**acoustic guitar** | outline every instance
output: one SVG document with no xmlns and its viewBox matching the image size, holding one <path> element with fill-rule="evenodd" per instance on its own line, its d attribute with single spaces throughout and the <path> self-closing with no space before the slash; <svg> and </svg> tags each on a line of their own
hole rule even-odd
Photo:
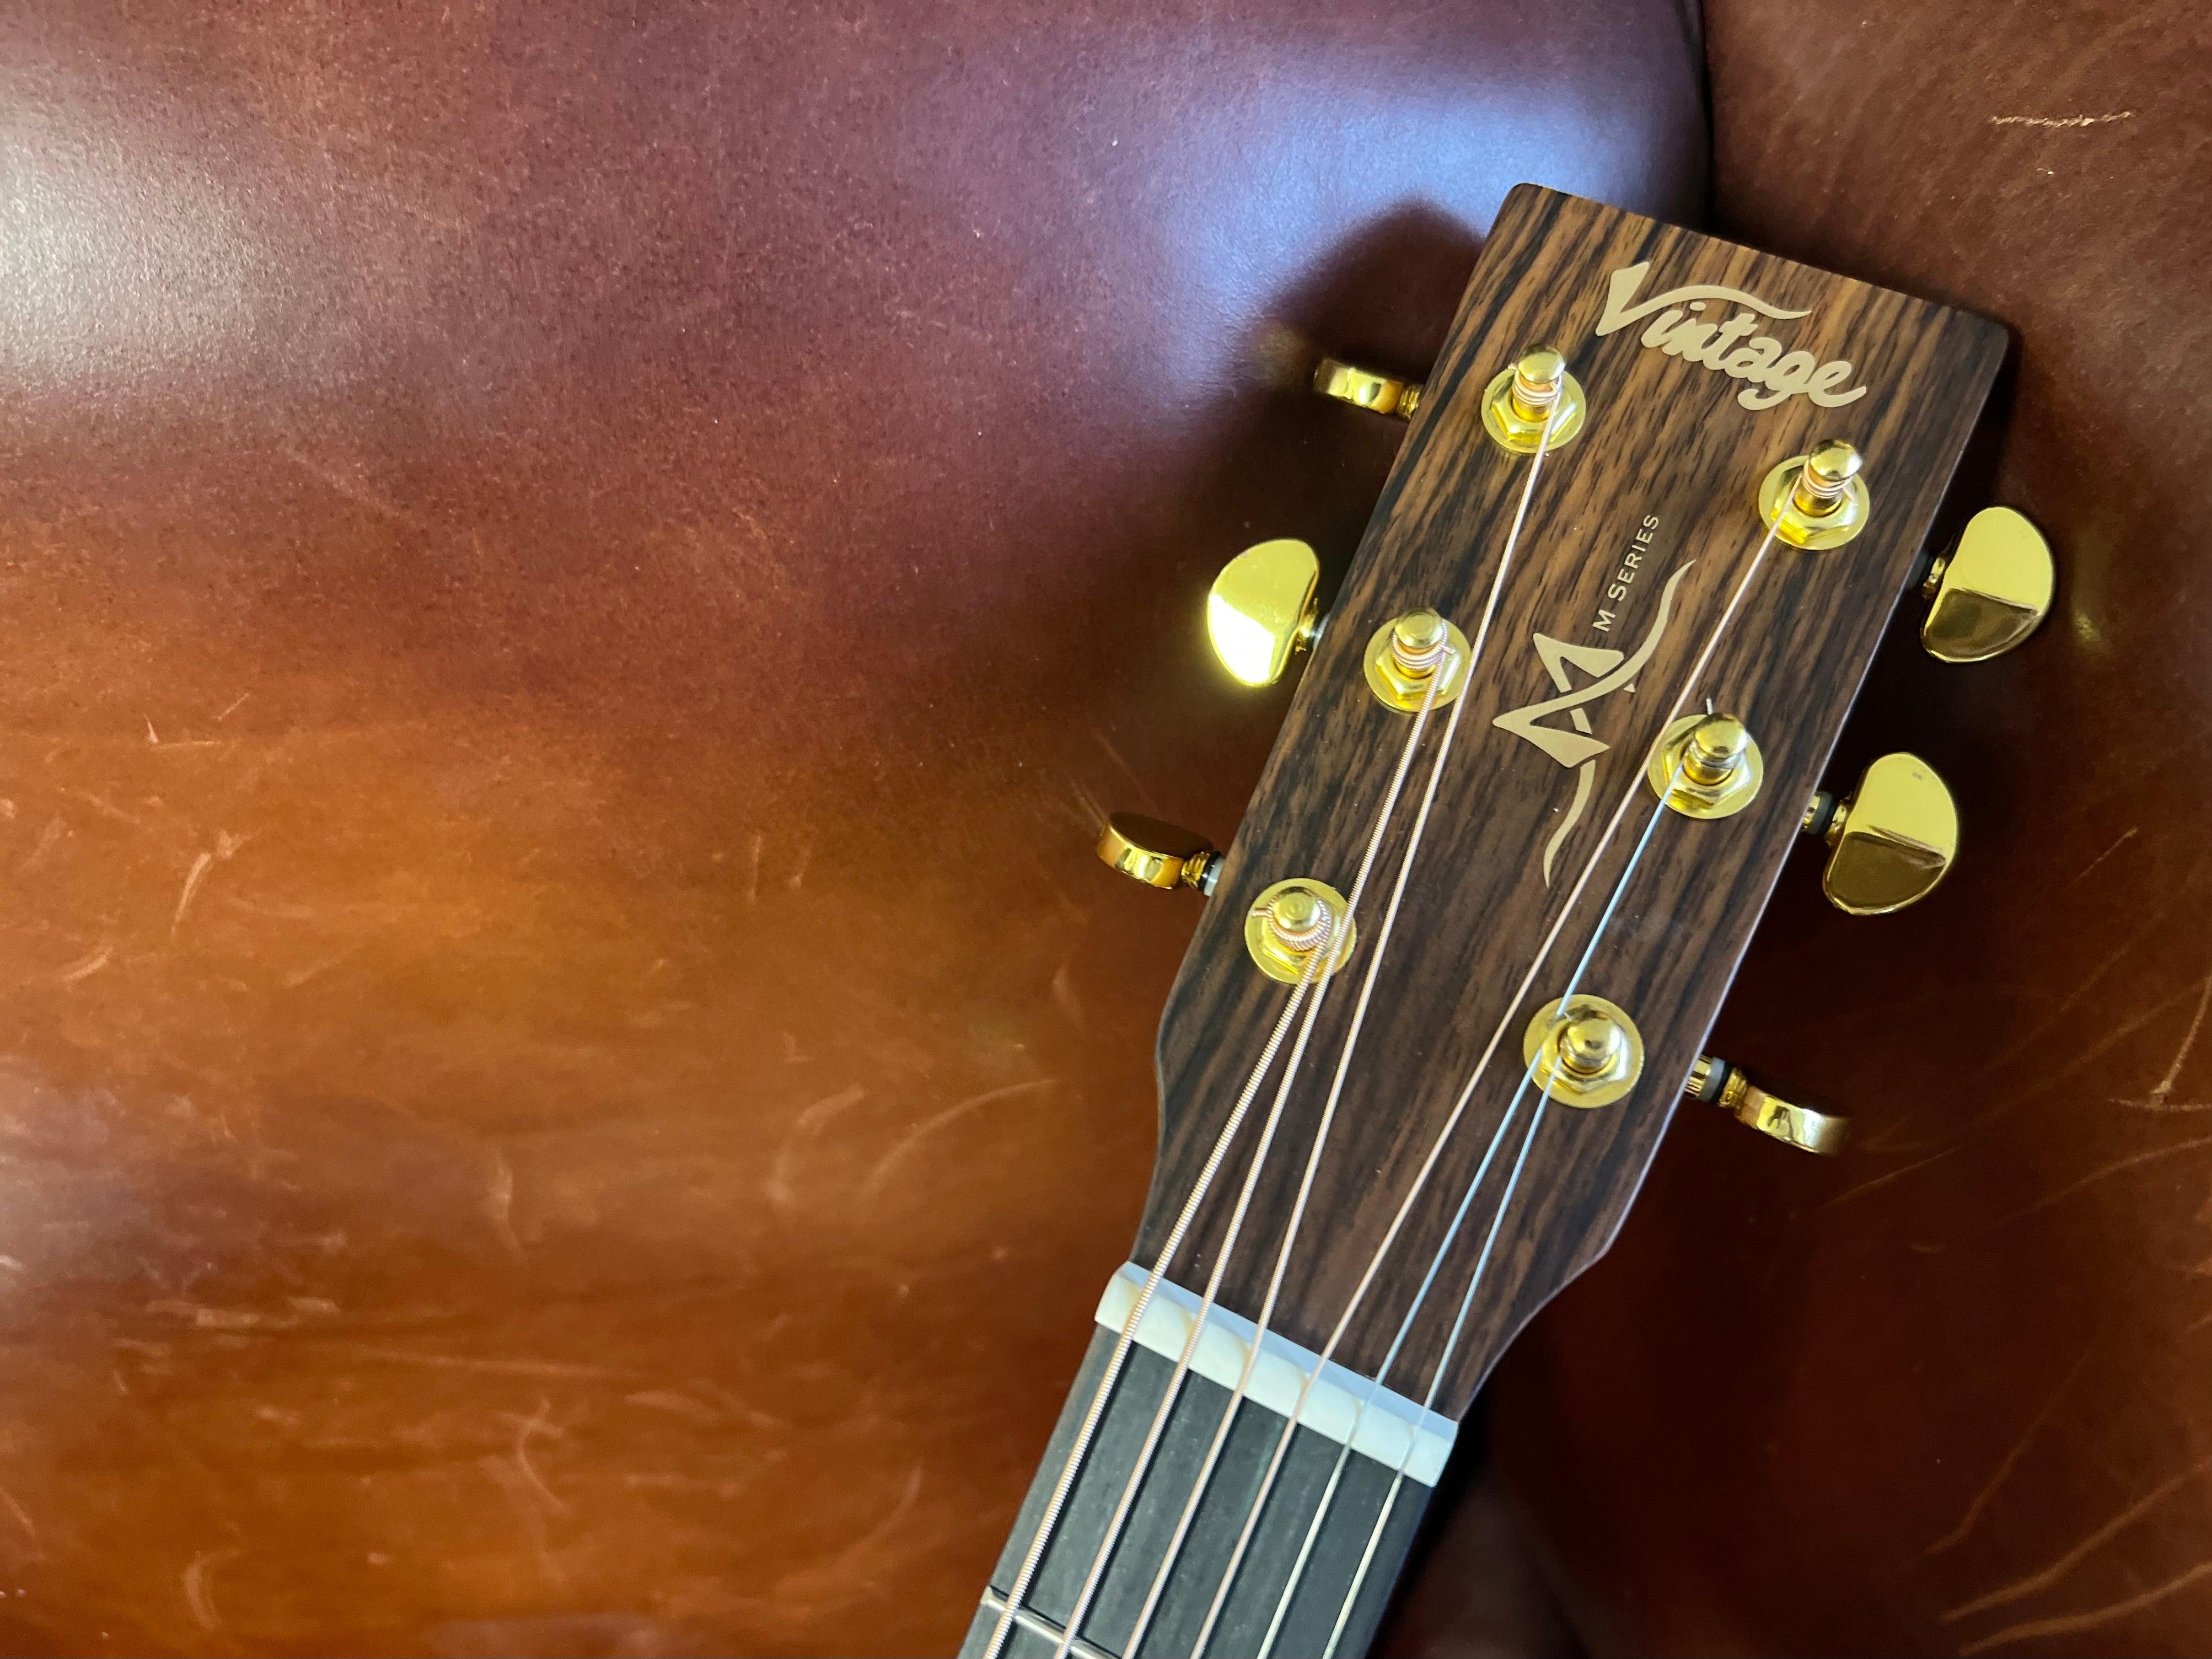
<svg viewBox="0 0 2212 1659">
<path fill-rule="evenodd" d="M 1847 1127 L 1837 1113 L 1773 1095 L 1703 1046 L 1795 838 L 1825 843 L 1824 887 L 1844 909 L 1874 915 L 1918 901 L 1938 884 L 1959 844 L 1951 792 L 1923 761 L 1899 753 L 1839 783 L 1823 769 L 1892 611 L 1917 594 L 1923 643 L 1948 661 L 1978 661 L 2025 640 L 2051 603 L 2050 553 L 2019 514 L 1990 508 L 1940 560 L 1922 546 L 2007 345 L 1996 323 L 1569 196 L 1522 185 L 1498 216 L 1431 379 L 1420 386 L 1324 360 L 1317 388 L 1411 425 L 1370 526 L 1324 617 L 1318 559 L 1299 541 L 1264 542 L 1230 562 L 1210 594 L 1207 629 L 1229 672 L 1264 684 L 1304 658 L 1304 678 L 1247 817 L 1224 851 L 1161 823 L 1115 817 L 1100 850 L 1122 872 L 1206 899 L 1159 1031 L 1160 1155 L 1131 1261 L 1104 1285 L 1087 1355 L 962 1650 L 971 1656 L 1356 1655 L 1366 1648 L 1478 1387 L 1515 1333 L 1614 1237 L 1680 1099 L 1711 1102 L 1793 1148 L 1833 1154 Z"/>
</svg>

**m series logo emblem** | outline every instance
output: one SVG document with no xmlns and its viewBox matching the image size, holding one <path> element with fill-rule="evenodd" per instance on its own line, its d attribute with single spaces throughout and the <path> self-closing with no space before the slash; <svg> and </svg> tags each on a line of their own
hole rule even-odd
<svg viewBox="0 0 2212 1659">
<path fill-rule="evenodd" d="M 1802 392 L 1814 404 L 1832 409 L 1866 396 L 1865 386 L 1840 390 L 1853 376 L 1852 364 L 1841 359 L 1821 363 L 1810 351 L 1786 349 L 1783 342 L 1759 331 L 1762 319 L 1790 321 L 1809 313 L 1784 309 L 1747 292 L 1717 284 L 1693 284 L 1675 288 L 1639 301 L 1635 299 L 1650 266 L 1649 260 L 1611 272 L 1605 307 L 1595 333 L 1603 337 L 1658 313 L 1641 337 L 1642 345 L 1747 383 L 1736 397 L 1741 407 L 1766 410 Z M 1744 307 L 1723 322 L 1699 316 L 1716 300 Z"/>
</svg>

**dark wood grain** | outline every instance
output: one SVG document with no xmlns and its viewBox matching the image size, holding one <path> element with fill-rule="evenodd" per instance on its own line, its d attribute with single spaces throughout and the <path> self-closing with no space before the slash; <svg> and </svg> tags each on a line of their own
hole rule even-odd
<svg viewBox="0 0 2212 1659">
<path fill-rule="evenodd" d="M 1528 467 L 1486 441 L 1478 414 L 1482 387 L 1531 341 L 1563 349 L 1592 401 L 1587 431 L 1546 462 L 1382 970 L 1273 1324 L 1297 1341 L 1322 1348 L 1493 1030 L 1508 1032 L 1335 1358 L 1373 1376 L 1521 1079 L 1520 1031 L 1536 1007 L 1565 989 L 1653 804 L 1640 793 L 1601 851 L 1603 832 L 1671 708 L 1707 699 L 1746 720 L 1765 749 L 1765 787 L 1747 811 L 1715 823 L 1663 814 L 1578 985 L 1627 1007 L 1650 1050 L 1640 1086 L 1607 1109 L 1547 1109 L 1435 1406 L 1457 1417 L 1513 1331 L 1607 1246 L 1638 1188 L 1765 900 L 2003 352 L 2003 331 L 1988 321 L 1568 196 L 1523 186 L 1509 199 L 1241 830 L 1167 1007 L 1159 1039 L 1163 1146 L 1136 1259 L 1152 1262 L 1287 994 L 1248 961 L 1241 927 L 1256 894 L 1278 878 L 1310 874 L 1347 890 L 1407 727 L 1365 691 L 1360 653 L 1373 630 L 1408 609 L 1430 604 L 1474 630 Z M 1645 296 L 1688 282 L 1725 283 L 1808 315 L 1766 325 L 1789 346 L 1850 361 L 1869 395 L 1835 410 L 1796 397 L 1762 411 L 1739 404 L 1740 382 L 1642 345 L 1642 323 L 1597 338 L 1608 273 L 1646 259 Z M 1222 1289 L 1226 1306 L 1257 1314 L 1428 762 L 1442 738 L 1434 721 L 1361 911 L 1359 950 L 1331 992 Z M 1602 740 L 1590 808 L 1545 883 L 1540 854 L 1572 795 L 1573 774 L 1492 720 L 1553 692 L 1531 636 L 1632 649 L 1651 623 L 1663 583 L 1683 570 L 1670 626 L 1638 683 L 1588 709 Z M 1762 538 L 1752 492 L 1771 465 L 1834 434 L 1864 452 L 1875 511 L 1864 535 L 1826 554 L 1774 546 L 1696 684 L 1685 683 Z M 1516 1128 L 1479 1194 L 1386 1382 L 1417 1398 L 1426 1389 L 1518 1142 Z M 1254 1136 L 1245 1132 L 1169 1275 L 1203 1285 Z M 1602 596 L 1647 514 L 1660 521 L 1609 635 L 1591 629 Z M 1595 858 L 1590 880 L 1525 999 L 1512 995 L 1579 875 Z"/>
</svg>

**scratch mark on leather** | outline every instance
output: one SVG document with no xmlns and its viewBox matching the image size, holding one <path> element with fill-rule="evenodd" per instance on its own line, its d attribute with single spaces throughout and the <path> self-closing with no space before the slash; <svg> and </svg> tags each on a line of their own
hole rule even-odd
<svg viewBox="0 0 2212 1659">
<path fill-rule="evenodd" d="M 2097 868 L 2128 842 L 2138 834 L 2140 826 L 2132 826 L 2109 847 L 2094 859 L 2067 884 L 2069 887 L 2077 884 Z"/>
<path fill-rule="evenodd" d="M 423 531 L 438 532 L 442 528 L 427 518 L 374 491 L 358 479 L 350 478 L 337 469 L 315 461 L 290 442 L 276 445 L 277 452 L 344 499 L 394 521 Z"/>
<path fill-rule="evenodd" d="M 1961 1647 L 1959 1651 L 1964 1659 L 2001 1645 L 2092 1628 L 2112 1622 L 2169 1598 L 2212 1573 L 2212 1559 L 2208 1559 L 2157 1585 L 2113 1603 L 2084 1612 L 2037 1620 L 2010 1626 Z"/>
<path fill-rule="evenodd" d="M 2194 1015 L 2165 1075 L 2147 1097 L 2140 1099 L 2115 1099 L 2113 1103 L 2154 1111 L 2188 1111 L 2205 1109 L 2199 1103 L 2169 1104 L 2169 1100 L 2184 1066 L 2196 1044 L 2206 1018 L 2208 1008 L 2212 1008 L 2212 975 L 2208 975 L 2198 999 Z"/>
<path fill-rule="evenodd" d="M 2110 113 L 2055 118 L 2018 115 L 1990 116 L 1988 123 L 1994 126 L 2015 125 L 2051 130 L 2078 129 L 2124 121 L 2133 118 L 2136 112 L 2130 109 Z"/>
<path fill-rule="evenodd" d="M 2097 1182 L 2132 1168 L 2185 1152 L 2212 1146 L 2212 1136 L 2201 1136 L 2132 1154 L 2090 1172 L 1996 1222 L 1988 1231 L 1993 1231 L 2053 1206 Z"/>
<path fill-rule="evenodd" d="M 2046 1567 L 1940 1615 L 1950 1623 L 2014 1601 L 2054 1585 L 2097 1549 L 2212 1467 L 2211 1455 L 2161 1483 L 2092 1532 Z"/>
<path fill-rule="evenodd" d="M 878 1162 L 859 1191 L 863 1203 L 878 1195 L 896 1170 L 919 1146 L 947 1125 L 1000 1100 L 1051 1086 L 1057 1079 L 1043 1078 L 1006 1085 L 971 1097 L 922 1121 L 897 1140 Z"/>
<path fill-rule="evenodd" d="M 1063 961 L 1057 969 L 1051 982 L 1051 994 L 1055 1004 L 1074 1030 L 1079 1033 L 1085 1029 L 1085 1014 L 1073 985 L 1068 961 Z"/>
<path fill-rule="evenodd" d="M 336 1350 L 369 1360 L 495 1374 L 564 1379 L 620 1380 L 647 1377 L 649 1374 L 635 1370 L 524 1359 L 490 1359 L 346 1344 Z"/>
<path fill-rule="evenodd" d="M 112 945 L 103 943 L 68 965 L 56 971 L 53 976 L 58 982 L 64 985 L 73 984 L 95 975 L 109 964 L 112 953 Z"/>
<path fill-rule="evenodd" d="M 782 1209 L 796 1208 L 799 1201 L 793 1181 L 797 1160 L 829 1121 L 866 1097 L 867 1090 L 857 1085 L 811 1103 L 798 1113 L 772 1161 L 764 1191 L 771 1203 Z"/>
<path fill-rule="evenodd" d="M 1815 1213 L 1834 1208 L 1868 1192 L 1881 1187 L 1963 1150 L 1961 1146 L 1954 1146 L 1851 1187 L 1816 1207 Z"/>
<path fill-rule="evenodd" d="M 172 921 L 172 936 L 175 935 L 198 889 L 210 871 L 217 861 L 228 861 L 249 838 L 234 836 L 226 830 L 219 830 L 216 848 L 202 852 L 194 860 L 186 876 Z"/>
<path fill-rule="evenodd" d="M 1109 757 L 1127 779 L 1139 797 L 1139 803 L 1147 812 L 1157 812 L 1158 809 L 1146 784 L 1103 731 L 1094 724 L 1091 727 L 1092 734 Z"/>
<path fill-rule="evenodd" d="M 1923 1560 L 1957 1545 L 1970 1534 L 1992 1499 L 2076 1381 L 2097 1345 L 2093 1341 L 2082 1352 L 2000 1462 L 1989 1481 L 1970 1503 L 1954 1530 L 1924 1550 L 1920 1559 Z"/>
<path fill-rule="evenodd" d="M 506 1248 L 518 1262 L 525 1259 L 525 1251 L 513 1227 L 511 1217 L 515 1182 L 511 1165 L 503 1152 L 495 1150 L 493 1172 L 483 1205 L 486 1215 Z"/>
<path fill-rule="evenodd" d="M 31 852 L 17 866 L 19 873 L 27 872 L 36 866 L 58 843 L 70 833 L 66 823 L 59 816 L 48 819 Z"/>
<path fill-rule="evenodd" d="M 241 1553 L 234 1547 L 200 1553 L 184 1571 L 180 1577 L 185 1598 L 198 1624 L 210 1634 L 222 1629 L 222 1622 L 212 1601 L 209 1581 L 214 1568 Z"/>
<path fill-rule="evenodd" d="M 573 1513 L 569 1505 L 551 1490 L 529 1456 L 529 1443 L 535 1435 L 544 1434 L 558 1438 L 564 1432 L 550 1423 L 550 1401 L 543 1398 L 536 1413 L 519 1425 L 514 1444 L 514 1459 L 518 1470 L 548 1504 L 563 1514 Z"/>
<path fill-rule="evenodd" d="M 896 1504 L 870 1532 L 830 1559 L 790 1574 L 777 1582 L 772 1592 L 774 1601 L 785 1607 L 811 1607 L 826 1594 L 844 1589 L 854 1572 L 891 1542 L 902 1540 L 910 1545 L 917 1534 L 906 1527 L 907 1517 L 921 1492 L 925 1466 L 917 1462 L 908 1475 L 903 1492 Z"/>
<path fill-rule="evenodd" d="M 3 1486 L 0 1486 L 0 1501 L 18 1522 L 31 1540 L 36 1544 L 40 1537 L 39 1531 L 30 1515 L 18 1500 Z"/>
</svg>

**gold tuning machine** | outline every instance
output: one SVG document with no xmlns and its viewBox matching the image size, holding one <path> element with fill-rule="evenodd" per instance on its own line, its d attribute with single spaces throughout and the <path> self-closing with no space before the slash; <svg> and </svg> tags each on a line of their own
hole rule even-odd
<svg viewBox="0 0 2212 1659">
<path fill-rule="evenodd" d="M 1790 1146 L 1823 1156 L 1832 1156 L 1841 1151 L 1849 1135 L 1849 1119 L 1834 1112 L 1787 1102 L 1753 1084 L 1740 1068 L 1716 1056 L 1705 1055 L 1695 1063 L 1684 1091 L 1687 1097 L 1718 1105 L 1739 1121 Z"/>
<path fill-rule="evenodd" d="M 1206 838 L 1176 826 L 1141 815 L 1117 813 L 1109 816 L 1096 849 L 1102 860 L 1116 872 L 1161 890 L 1186 885 L 1210 897 L 1218 878 L 1222 855 Z"/>
<path fill-rule="evenodd" d="M 1771 528 L 1777 539 L 1807 550 L 1826 550 L 1850 542 L 1863 530 L 1871 513 L 1871 497 L 1862 476 L 1863 459 L 1852 445 L 1837 438 L 1818 442 L 1808 453 L 1786 459 L 1765 474 L 1757 492 L 1757 507 L 1762 521 Z"/>
<path fill-rule="evenodd" d="M 1322 624 L 1317 601 L 1319 564 L 1312 547 L 1299 539 L 1282 538 L 1255 544 L 1228 562 L 1212 583 L 1207 603 L 1206 623 L 1212 648 L 1230 674 L 1246 685 L 1266 686 L 1280 679 L 1295 652 L 1310 647 L 1319 637 Z"/>
<path fill-rule="evenodd" d="M 1942 880 L 1956 855 L 1959 821 L 1953 797 L 1943 781 L 1925 762 L 1908 753 L 1893 753 L 1877 759 L 1867 769 L 1852 795 L 1840 800 L 1826 792 L 1815 793 L 1801 827 L 1832 848 L 1822 878 L 1823 890 L 1832 902 L 1848 914 L 1869 916 L 1901 909 L 1926 896 Z"/>
<path fill-rule="evenodd" d="M 1946 662 L 1969 663 L 1989 659 L 2012 649 L 2034 632 L 2049 611 L 2055 586 L 2053 563 L 2047 541 L 2032 522 L 2011 507 L 1994 507 L 1979 511 L 1969 520 L 1954 550 L 1934 562 L 1919 590 L 1931 606 L 1920 630 L 1923 646 L 1933 656 Z"/>
<path fill-rule="evenodd" d="M 1401 380 L 1331 357 L 1323 357 L 1316 369 L 1312 383 L 1317 393 L 1372 411 L 1410 421 L 1418 410 L 1425 389 L 1422 383 Z"/>
</svg>

